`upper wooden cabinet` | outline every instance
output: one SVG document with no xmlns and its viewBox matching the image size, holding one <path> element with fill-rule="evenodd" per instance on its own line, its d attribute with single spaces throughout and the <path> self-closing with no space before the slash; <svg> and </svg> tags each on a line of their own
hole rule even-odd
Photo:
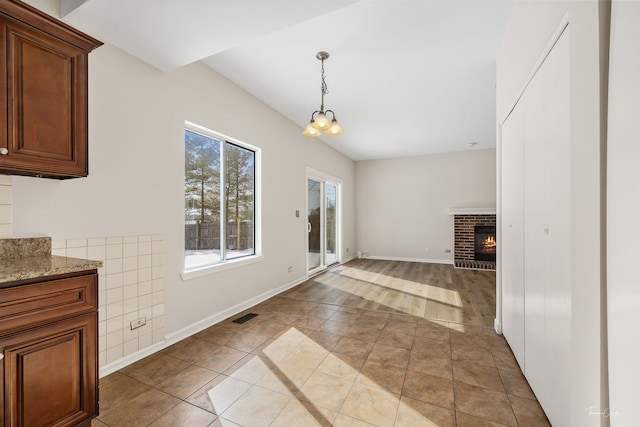
<svg viewBox="0 0 640 427">
<path fill-rule="evenodd" d="M 20 1 L 0 0 L 0 115 L 2 123 L 0 139 L 0 173 L 58 178 L 84 177 L 88 175 L 87 120 L 88 53 L 102 43 Z"/>
</svg>

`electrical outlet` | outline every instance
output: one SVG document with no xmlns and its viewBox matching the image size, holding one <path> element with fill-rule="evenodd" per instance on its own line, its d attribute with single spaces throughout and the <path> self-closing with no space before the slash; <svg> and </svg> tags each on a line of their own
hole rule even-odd
<svg viewBox="0 0 640 427">
<path fill-rule="evenodd" d="M 445 249 L 445 253 L 451 253 L 451 250 L 449 249 Z"/>
<path fill-rule="evenodd" d="M 131 322 L 130 324 L 131 330 L 133 330 L 143 326 L 146 325 L 146 317 L 142 317 Z"/>
<path fill-rule="evenodd" d="M 288 268 L 288 272 L 290 273 L 294 270 L 293 269 L 290 265 Z"/>
</svg>

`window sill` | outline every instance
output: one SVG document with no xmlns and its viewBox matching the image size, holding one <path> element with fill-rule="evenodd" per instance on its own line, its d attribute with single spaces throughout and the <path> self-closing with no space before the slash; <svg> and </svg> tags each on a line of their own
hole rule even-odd
<svg viewBox="0 0 640 427">
<path fill-rule="evenodd" d="M 213 274 L 223 271 L 240 267 L 264 261 L 262 255 L 253 255 L 255 256 L 246 257 L 236 260 L 232 260 L 222 263 L 186 271 L 180 274 L 183 281 L 185 281 Z"/>
</svg>

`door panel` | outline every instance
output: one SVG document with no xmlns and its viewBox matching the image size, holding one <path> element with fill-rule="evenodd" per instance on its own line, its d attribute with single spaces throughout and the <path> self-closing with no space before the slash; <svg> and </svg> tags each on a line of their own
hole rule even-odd
<svg viewBox="0 0 640 427">
<path fill-rule="evenodd" d="M 307 179 L 307 230 L 308 234 L 307 255 L 307 272 L 312 272 L 321 267 L 322 265 L 321 255 L 322 251 L 321 244 L 321 212 L 321 182 L 313 179 Z"/>
<path fill-rule="evenodd" d="M 325 262 L 327 266 L 335 263 L 338 261 L 337 252 L 337 185 L 330 183 L 325 183 L 325 198 L 326 202 L 324 212 L 325 210 L 325 229 L 326 233 L 325 256 Z"/>
<path fill-rule="evenodd" d="M 503 303 L 502 307 L 503 321 L 503 333 L 509 344 L 520 367 L 524 372 L 525 360 L 525 321 L 524 298 L 524 244 L 523 217 L 524 213 L 523 200 L 523 161 L 524 125 L 521 107 L 517 105 L 507 120 L 502 126 L 502 219 L 501 223 L 502 231 L 502 250 L 501 254 Z"/>
</svg>

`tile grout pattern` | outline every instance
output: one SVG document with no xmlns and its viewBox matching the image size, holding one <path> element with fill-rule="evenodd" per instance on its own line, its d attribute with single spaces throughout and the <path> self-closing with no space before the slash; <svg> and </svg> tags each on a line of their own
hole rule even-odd
<svg viewBox="0 0 640 427">
<path fill-rule="evenodd" d="M 489 328 L 427 319 L 413 315 L 290 298 L 284 294 L 270 299 L 232 318 L 252 312 L 259 316 L 243 324 L 237 324 L 228 319 L 100 380 L 100 415 L 91 426 L 246 426 L 390 426 L 549 426 L 548 422 L 519 368 L 505 340 Z"/>
<path fill-rule="evenodd" d="M 52 254 L 69 257 L 102 261 L 104 266 L 98 269 L 99 303 L 99 368 L 103 367 L 165 339 L 164 330 L 164 239 L 162 235 L 135 235 L 94 238 L 70 239 L 52 239 Z M 146 318 L 146 325 L 131 331 L 129 326 L 131 322 L 140 318 Z"/>
</svg>

